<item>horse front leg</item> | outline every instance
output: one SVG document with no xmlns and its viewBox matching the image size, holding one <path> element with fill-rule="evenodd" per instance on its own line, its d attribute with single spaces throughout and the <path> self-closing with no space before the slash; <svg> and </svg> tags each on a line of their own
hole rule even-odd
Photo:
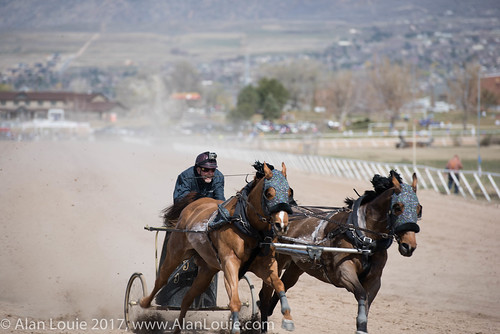
<svg viewBox="0 0 500 334">
<path fill-rule="evenodd" d="M 368 311 L 367 313 L 368 307 L 367 302 L 365 298 L 361 298 L 357 300 L 358 302 L 358 312 L 356 320 L 356 334 L 367 334 L 367 325 Z"/>
<path fill-rule="evenodd" d="M 231 311 L 231 316 L 230 320 L 232 325 L 231 334 L 240 334 L 240 330 L 239 313 L 241 309 L 241 302 L 239 298 L 238 289 L 239 280 L 238 278 L 238 274 L 241 263 L 236 257 L 234 257 L 227 259 L 223 260 L 222 264 L 224 275 L 224 282 L 226 290 L 228 295 L 229 301 L 229 307 Z"/>
<path fill-rule="evenodd" d="M 260 262 L 256 260 L 252 266 L 253 271 L 258 277 L 262 279 L 264 283 L 268 285 L 273 287 L 281 303 L 281 311 L 283 315 L 282 328 L 288 331 L 293 331 L 295 328 L 293 320 L 291 314 L 291 309 L 288 302 L 285 292 L 285 287 L 283 283 L 280 279 L 278 273 L 278 267 L 277 262 L 272 256 L 260 258 Z"/>
<path fill-rule="evenodd" d="M 372 302 L 373 302 L 379 291 L 381 286 L 381 271 L 379 275 L 370 275 L 367 279 L 363 281 L 363 285 L 367 294 L 366 310 L 367 316 L 368 316 Z"/>
<path fill-rule="evenodd" d="M 356 319 L 356 334 L 367 334 L 368 303 L 368 300 L 366 291 L 361 283 L 358 278 L 357 272 L 354 265 L 349 262 L 344 262 L 340 267 L 340 281 L 341 285 L 345 287 L 349 292 L 353 293 L 358 303 L 358 311 Z"/>
<path fill-rule="evenodd" d="M 259 294 L 261 317 L 261 323 L 262 333 L 267 333 L 268 316 L 271 316 L 277 304 L 280 300 L 280 296 L 276 293 L 272 294 L 274 293 L 273 287 L 264 283 L 261 290 Z M 304 273 L 291 259 L 287 259 L 286 264 L 289 264 L 288 268 L 285 271 L 281 277 L 281 280 L 284 285 L 285 292 L 295 285 L 299 278 Z M 278 261 L 279 265 L 279 272 L 281 272 L 284 262 L 280 257 Z"/>
<path fill-rule="evenodd" d="M 261 333 L 267 333 L 268 327 L 268 319 L 269 315 L 271 315 L 275 305 L 276 304 L 272 305 L 273 289 L 272 287 L 264 283 L 263 283 L 261 289 L 259 293 L 259 300 L 258 304 L 261 315 Z"/>
</svg>

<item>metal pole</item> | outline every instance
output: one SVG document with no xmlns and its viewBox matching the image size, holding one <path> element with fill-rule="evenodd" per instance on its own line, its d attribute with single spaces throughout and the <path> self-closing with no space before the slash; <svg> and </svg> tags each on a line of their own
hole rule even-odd
<svg viewBox="0 0 500 334">
<path fill-rule="evenodd" d="M 288 250 L 286 249 L 295 250 L 305 250 L 303 251 L 311 250 L 315 250 L 317 249 L 326 252 L 335 252 L 350 253 L 359 254 L 366 253 L 370 253 L 370 250 L 365 250 L 350 248 L 344 248 L 328 247 L 308 245 L 287 244 L 285 243 L 269 243 L 278 250 Z"/>
<path fill-rule="evenodd" d="M 416 155 L 417 157 L 416 150 L 417 143 L 416 130 L 416 120 L 413 120 L 413 145 L 412 149 L 413 157 L 413 171 L 416 172 L 416 168 L 417 160 Z"/>
<path fill-rule="evenodd" d="M 478 173 L 480 177 L 481 175 L 481 166 L 480 145 L 480 128 L 481 108 L 480 100 L 481 96 L 481 88 L 480 84 L 481 76 L 481 68 L 479 64 L 478 74 L 477 87 L 477 138 L 478 158 Z"/>
</svg>

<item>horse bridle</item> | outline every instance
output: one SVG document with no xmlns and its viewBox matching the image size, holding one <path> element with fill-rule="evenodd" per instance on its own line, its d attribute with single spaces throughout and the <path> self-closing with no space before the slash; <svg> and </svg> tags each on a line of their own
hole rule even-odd
<svg viewBox="0 0 500 334">
<path fill-rule="evenodd" d="M 412 187 L 406 184 L 401 184 L 402 190 L 399 194 L 395 192 L 391 195 L 391 203 L 387 218 L 388 223 L 387 228 L 389 230 L 389 234 L 393 235 L 399 244 L 400 239 L 399 234 L 402 232 L 412 231 L 416 233 L 420 232 L 420 228 L 416 222 L 422 218 L 422 207 L 419 202 L 415 192 L 413 191 Z M 404 207 L 404 212 L 400 215 L 396 215 L 393 210 L 393 206 L 397 203 L 403 203 Z M 420 211 L 418 211 L 418 207 L 420 207 Z"/>
<path fill-rule="evenodd" d="M 264 215 L 260 214 L 259 210 L 246 198 L 246 203 L 254 212 L 257 216 L 260 221 L 269 224 L 274 229 L 274 222 L 271 216 L 272 214 L 281 210 L 286 211 L 290 214 L 292 212 L 289 201 L 288 192 L 289 186 L 287 181 L 283 174 L 279 171 L 273 169 L 273 175 L 270 180 L 264 178 L 264 183 L 261 198 Z M 276 188 L 276 197 L 272 200 L 268 200 L 265 196 L 265 191 L 271 187 Z M 269 203 L 273 204 L 273 212 L 270 211 L 269 207 Z M 283 197 L 282 191 L 287 196 L 285 201 Z"/>
</svg>

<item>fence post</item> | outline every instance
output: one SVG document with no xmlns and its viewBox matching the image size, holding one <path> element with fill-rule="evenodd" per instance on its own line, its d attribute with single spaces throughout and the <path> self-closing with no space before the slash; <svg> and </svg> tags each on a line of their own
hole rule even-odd
<svg viewBox="0 0 500 334">
<path fill-rule="evenodd" d="M 441 181 L 446 193 L 448 194 L 446 195 L 450 195 L 450 190 L 447 183 L 444 178 L 440 170 L 437 171 L 438 176 Z"/>
<path fill-rule="evenodd" d="M 500 198 L 500 191 L 491 175 L 491 174 L 488 173 L 488 178 L 490 182 L 494 188 L 496 192 L 498 197 Z"/>
<path fill-rule="evenodd" d="M 361 180 L 363 179 L 361 175 L 359 173 L 355 165 L 352 160 L 347 160 L 346 163 L 350 167 L 352 171 L 355 176 L 355 179 Z"/>
<path fill-rule="evenodd" d="M 428 178 L 431 184 L 436 192 L 439 192 L 439 190 L 429 170 L 429 168 L 425 168 L 425 171 Z"/>
<path fill-rule="evenodd" d="M 469 192 L 472 198 L 477 199 L 472 188 L 469 183 L 465 176 L 462 172 L 459 172 L 461 176 L 462 177 L 467 189 Z"/>
<path fill-rule="evenodd" d="M 476 172 L 473 175 L 480 188 L 488 202 L 491 202 L 491 198 L 490 198 L 479 177 Z"/>
</svg>

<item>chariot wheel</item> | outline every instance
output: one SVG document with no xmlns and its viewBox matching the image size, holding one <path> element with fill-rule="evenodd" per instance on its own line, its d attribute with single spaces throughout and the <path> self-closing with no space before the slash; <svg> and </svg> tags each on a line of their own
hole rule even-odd
<svg viewBox="0 0 500 334">
<path fill-rule="evenodd" d="M 238 291 L 240 300 L 242 305 L 240 312 L 240 320 L 243 321 L 257 320 L 258 310 L 255 288 L 250 279 L 246 274 L 240 280 L 238 286 Z"/>
<path fill-rule="evenodd" d="M 124 316 L 126 326 L 129 331 L 134 329 L 133 323 L 138 320 L 139 316 L 144 313 L 144 311 L 139 304 L 141 298 L 146 297 L 147 293 L 146 281 L 143 274 L 136 272 L 130 278 L 128 282 L 125 295 L 124 306 Z"/>
</svg>

